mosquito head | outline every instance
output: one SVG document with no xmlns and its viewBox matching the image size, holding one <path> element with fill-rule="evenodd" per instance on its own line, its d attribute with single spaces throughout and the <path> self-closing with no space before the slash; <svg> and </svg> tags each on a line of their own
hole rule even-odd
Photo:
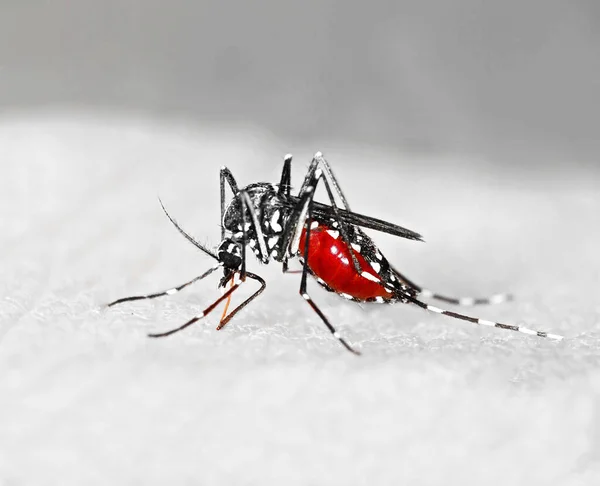
<svg viewBox="0 0 600 486">
<path fill-rule="evenodd" d="M 240 244 L 229 238 L 225 238 L 220 244 L 217 250 L 218 259 L 223 265 L 224 271 L 236 271 L 242 266 L 242 250 Z"/>
</svg>

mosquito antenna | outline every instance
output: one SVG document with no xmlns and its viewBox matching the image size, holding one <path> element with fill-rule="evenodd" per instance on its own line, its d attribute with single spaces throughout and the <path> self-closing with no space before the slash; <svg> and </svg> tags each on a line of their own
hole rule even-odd
<svg viewBox="0 0 600 486">
<path fill-rule="evenodd" d="M 190 242 L 199 249 L 216 260 L 219 260 L 217 255 L 201 244 L 181 228 L 178 224 L 170 215 L 167 211 L 159 196 L 159 202 L 164 212 L 171 222 L 176 228 L 179 232 L 181 234 Z"/>
</svg>

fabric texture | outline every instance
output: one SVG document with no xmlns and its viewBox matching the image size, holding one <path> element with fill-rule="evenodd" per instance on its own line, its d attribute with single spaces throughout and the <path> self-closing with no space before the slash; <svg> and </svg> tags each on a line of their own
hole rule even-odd
<svg viewBox="0 0 600 486">
<path fill-rule="evenodd" d="M 341 334 L 364 353 L 358 358 L 344 351 L 298 294 L 299 275 L 283 275 L 277 265 L 261 266 L 252 258 L 249 268 L 268 280 L 265 293 L 220 331 L 214 331 L 222 308 L 184 332 L 154 341 L 145 335 L 179 326 L 220 296 L 215 275 L 176 295 L 105 308 L 115 298 L 167 289 L 205 271 L 213 262 L 178 235 L 160 210 L 157 194 L 180 224 L 203 243 L 219 243 L 219 167 L 227 164 L 242 186 L 262 179 L 277 182 L 284 154 L 294 149 L 255 132 L 219 131 L 202 126 L 85 114 L 58 114 L 6 116 L 0 123 L 0 271 L 0 484 L 232 484 L 591 485 L 600 482 L 600 374 L 598 367 L 600 327 L 599 174 L 567 165 L 548 171 L 512 166 L 510 170 L 475 159 L 380 152 L 351 146 L 303 147 L 295 153 L 292 182 L 297 191 L 313 152 L 321 149 L 331 163 L 354 210 L 399 224 L 424 234 L 426 244 L 369 232 L 388 259 L 415 281 L 445 294 L 483 296 L 509 290 L 516 300 L 502 305 L 462 309 L 468 314 L 565 335 L 561 343 L 476 325 L 429 313 L 410 305 L 357 305 L 322 290 L 311 280 L 308 290 Z M 255 288 L 250 282 L 234 300 L 240 301 Z"/>
</svg>

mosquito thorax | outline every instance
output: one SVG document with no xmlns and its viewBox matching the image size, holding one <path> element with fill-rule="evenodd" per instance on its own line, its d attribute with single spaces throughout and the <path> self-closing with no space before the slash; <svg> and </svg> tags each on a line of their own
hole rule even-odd
<svg viewBox="0 0 600 486">
<path fill-rule="evenodd" d="M 238 193 L 233 198 L 225 210 L 222 223 L 225 229 L 235 234 L 241 232 L 244 218 L 248 229 L 251 225 L 252 218 L 246 208 L 242 214 L 242 209 L 244 205 L 241 199 L 241 195 Z M 266 183 L 256 183 L 243 188 L 242 191 L 246 192 L 249 198 L 254 211 L 260 216 L 264 209 L 270 198 L 277 197 L 277 190 L 272 184 Z"/>
<path fill-rule="evenodd" d="M 243 188 L 242 191 L 247 193 L 253 211 L 258 221 L 267 246 L 266 251 L 274 259 L 278 254 L 278 248 L 288 216 L 288 209 L 278 192 L 277 187 L 269 183 L 256 183 Z M 230 232 L 234 240 L 240 243 L 245 242 L 259 258 L 261 258 L 257 236 L 252 220 L 252 216 L 241 200 L 242 195 L 236 194 L 227 207 L 224 214 L 222 223 L 225 230 Z M 245 229 L 243 227 L 245 221 Z"/>
<path fill-rule="evenodd" d="M 226 237 L 220 244 L 217 250 L 217 255 L 220 262 L 222 262 L 225 269 L 235 270 L 239 269 L 242 263 L 242 251 L 240 245 L 232 239 Z"/>
</svg>

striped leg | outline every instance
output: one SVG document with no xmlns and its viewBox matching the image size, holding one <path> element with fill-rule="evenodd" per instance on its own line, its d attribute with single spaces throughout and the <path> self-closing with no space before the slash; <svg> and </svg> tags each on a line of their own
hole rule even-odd
<svg viewBox="0 0 600 486">
<path fill-rule="evenodd" d="M 341 201 L 345 210 L 349 211 L 350 209 L 346 199 L 328 163 L 323 157 L 321 153 L 317 152 L 314 156 L 302 186 L 299 192 L 300 201 L 293 215 L 290 219 L 297 222 L 295 226 L 288 225 L 284 234 L 283 240 L 282 251 L 286 250 L 291 243 L 289 252 L 282 256 L 283 259 L 289 254 L 294 255 L 297 253 L 301 234 L 302 233 L 303 223 L 306 219 L 309 207 L 305 203 L 308 199 L 312 208 L 315 193 L 318 183 L 322 180 L 330 201 L 330 207 L 334 214 L 341 237 L 345 244 L 350 248 L 351 244 L 345 224 L 341 218 L 332 187 Z M 354 252 L 350 252 L 353 265 L 357 273 L 362 273 L 362 269 Z M 286 273 L 285 266 L 284 273 Z"/>
<path fill-rule="evenodd" d="M 234 195 L 238 193 L 239 189 L 236 181 L 231 172 L 227 167 L 223 166 L 220 171 L 220 199 L 221 217 L 220 221 L 221 227 L 221 240 L 225 239 L 225 229 L 223 225 L 223 219 L 225 212 L 226 205 L 225 204 L 225 183 L 227 183 Z"/>
<path fill-rule="evenodd" d="M 451 304 L 470 307 L 471 306 L 480 305 L 499 304 L 513 300 L 513 296 L 507 293 L 497 294 L 484 298 L 462 297 L 451 297 L 442 295 L 420 286 L 413 282 L 394 268 L 391 267 L 396 277 L 408 286 L 413 288 L 419 292 L 421 297 L 434 299 Z"/>
<path fill-rule="evenodd" d="M 302 274 L 299 292 L 300 294 L 317 314 L 333 336 L 349 351 L 356 355 L 360 355 L 361 353 L 353 348 L 337 331 L 309 295 L 307 291 L 308 262 L 308 258 L 306 258 L 303 264 Z M 307 208 L 307 216 L 304 224 L 307 228 L 305 240 L 304 254 L 308 255 L 310 235 L 311 216 L 310 205 L 312 201 L 312 197 L 308 197 L 305 203 Z M 314 195 L 314 192 L 310 195 Z"/>
<path fill-rule="evenodd" d="M 309 185 L 312 185 L 311 179 L 315 174 L 317 179 L 318 179 L 324 176 L 329 186 L 334 188 L 342 203 L 342 205 L 346 210 L 350 211 L 350 207 L 337 179 L 333 173 L 330 165 L 323 156 L 321 152 L 316 152 L 313 157 L 309 170 L 301 187 L 299 193 L 301 194 L 305 192 Z M 336 206 L 335 201 L 332 201 L 332 206 Z"/>
<path fill-rule="evenodd" d="M 148 334 L 148 336 L 154 338 L 165 337 L 176 333 L 190 326 L 205 317 L 211 312 L 223 301 L 229 298 L 241 285 L 244 281 L 238 281 L 201 313 L 197 315 L 182 325 L 167 332 Z M 246 276 L 261 283 L 261 288 L 229 314 L 230 315 L 220 322 L 218 329 L 222 328 L 236 313 L 244 307 L 263 291 L 266 285 L 263 279 L 247 271 Z"/>
<path fill-rule="evenodd" d="M 243 268 L 245 269 L 245 250 L 247 241 L 246 232 L 253 226 L 260 254 L 256 256 L 265 264 L 269 263 L 270 256 L 260 222 L 259 217 L 256 213 L 254 206 L 246 190 L 239 191 L 237 184 L 232 174 L 226 167 L 222 167 L 220 175 L 221 211 L 221 239 L 225 239 L 225 228 L 223 225 L 223 220 L 225 212 L 225 183 L 227 183 L 234 194 L 240 198 L 242 206 L 240 214 L 242 221 L 242 233 L 236 236 L 243 236 L 243 244 L 242 244 L 244 256 L 244 264 Z M 250 217 L 250 222 L 246 221 L 246 210 Z M 291 155 L 289 161 L 291 164 Z"/>
<path fill-rule="evenodd" d="M 292 155 L 288 153 L 284 158 L 284 164 L 278 189 L 279 196 L 285 197 L 289 198 L 291 190 L 291 169 Z"/>
<path fill-rule="evenodd" d="M 167 290 L 155 293 L 139 296 L 134 296 L 122 298 L 114 301 L 108 304 L 108 308 L 109 307 L 126 302 L 139 300 L 152 299 L 159 297 L 175 294 L 192 284 L 206 277 L 223 265 L 219 263 L 219 264 L 214 266 L 204 273 L 185 283 L 176 287 L 171 288 Z"/>
<path fill-rule="evenodd" d="M 480 325 L 499 328 L 524 333 L 522 334 L 534 335 L 540 337 L 552 339 L 558 341 L 562 340 L 563 336 L 552 334 L 542 331 L 533 330 L 523 327 L 495 322 L 469 316 L 438 308 L 425 303 L 407 294 L 402 294 L 402 298 L 422 308 L 435 313 L 474 323 Z"/>
<path fill-rule="evenodd" d="M 507 293 L 497 294 L 482 298 L 466 297 L 450 297 L 438 294 L 428 289 L 420 288 L 420 295 L 425 298 L 429 298 L 460 306 L 470 307 L 478 305 L 487 305 L 498 304 L 511 301 L 513 300 L 513 296 Z"/>
<path fill-rule="evenodd" d="M 216 329 L 219 330 L 223 328 L 237 313 L 245 307 L 259 295 L 263 292 L 266 287 L 266 282 L 259 276 L 250 272 L 246 272 L 246 276 L 259 282 L 261 286 L 259 289 L 227 315 L 224 313 L 220 320 L 219 324 Z"/>
<path fill-rule="evenodd" d="M 242 282 L 238 282 L 229 289 L 220 297 L 208 307 L 204 311 L 177 328 L 171 330 L 166 332 L 160 333 L 156 333 L 148 334 L 148 337 L 156 338 L 169 336 L 186 328 L 203 318 L 211 312 L 219 304 L 224 300 L 226 300 L 234 291 L 238 289 Z"/>
<path fill-rule="evenodd" d="M 265 238 L 259 218 L 255 211 L 251 200 L 248 194 L 244 189 L 239 194 L 240 199 L 248 212 L 251 222 L 249 223 L 246 222 L 246 212 L 242 209 L 241 213 L 243 224 L 243 245 L 245 250 L 247 240 L 246 231 L 250 228 L 250 224 L 254 229 L 260 254 L 256 256 L 265 264 L 268 264 L 270 260 L 270 254 L 267 248 L 267 244 Z"/>
</svg>

